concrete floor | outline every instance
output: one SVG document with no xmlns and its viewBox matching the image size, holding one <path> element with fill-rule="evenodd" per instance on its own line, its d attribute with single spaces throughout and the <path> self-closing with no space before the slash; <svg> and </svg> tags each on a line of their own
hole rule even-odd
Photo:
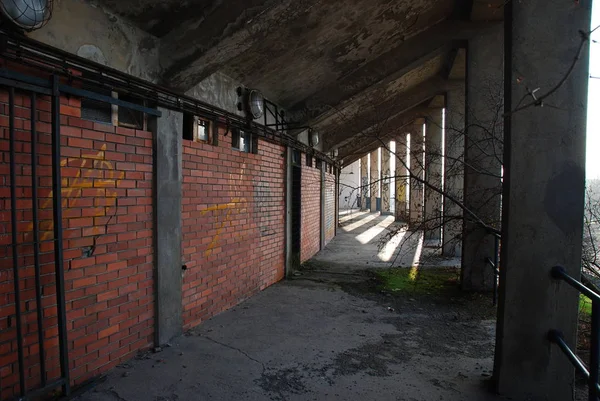
<svg viewBox="0 0 600 401">
<path fill-rule="evenodd" d="M 372 231 L 357 239 L 380 234 L 388 219 L 364 215 L 368 222 L 340 234 L 317 258 L 324 267 L 326 258 L 352 248 L 353 272 L 340 275 L 341 257 L 337 258 L 332 271 L 309 271 L 271 287 L 234 308 L 211 319 L 157 353 L 144 354 L 112 371 L 105 382 L 79 397 L 78 401 L 101 401 L 302 400 L 492 401 L 500 399 L 486 391 L 484 381 L 491 374 L 494 339 L 494 322 L 468 313 L 469 303 L 452 305 L 448 302 L 393 298 L 368 290 L 369 275 L 358 271 L 358 266 L 369 267 L 374 260 L 371 240 L 359 247 L 356 236 Z M 354 235 L 354 244 L 348 239 Z"/>
<path fill-rule="evenodd" d="M 322 265 L 329 269 L 338 269 L 342 271 L 376 268 L 403 267 L 419 266 L 423 267 L 434 266 L 460 267 L 460 258 L 444 258 L 439 255 L 438 242 L 424 242 L 422 232 L 416 232 L 408 231 L 405 224 L 396 223 L 393 216 L 382 216 L 378 214 L 356 210 L 346 211 L 340 215 L 340 225 L 335 240 L 331 242 L 310 261 L 315 265 Z"/>
</svg>

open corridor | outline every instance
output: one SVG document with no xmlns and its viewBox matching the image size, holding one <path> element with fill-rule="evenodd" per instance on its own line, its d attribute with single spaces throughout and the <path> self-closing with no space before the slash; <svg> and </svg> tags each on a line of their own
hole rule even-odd
<svg viewBox="0 0 600 401">
<path fill-rule="evenodd" d="M 393 225 L 387 217 L 356 213 L 342 218 L 342 226 L 336 238 L 302 270 L 235 307 L 205 322 L 156 353 L 148 352 L 112 371 L 106 381 L 80 397 L 78 401 L 219 400 L 330 400 L 481 401 L 502 399 L 489 393 L 486 382 L 491 376 L 495 329 L 494 310 L 488 297 L 464 295 L 452 286 L 440 292 L 404 294 L 382 291 L 372 272 L 373 267 L 388 267 L 393 259 L 411 264 L 415 255 L 414 247 L 403 247 L 381 253 L 376 244 Z M 342 258 L 351 249 L 352 263 Z M 342 271 L 343 263 L 348 263 L 348 270 Z"/>
</svg>

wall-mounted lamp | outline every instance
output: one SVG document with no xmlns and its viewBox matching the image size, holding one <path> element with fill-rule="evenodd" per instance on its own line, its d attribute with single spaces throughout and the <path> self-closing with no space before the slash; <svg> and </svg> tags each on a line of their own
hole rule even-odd
<svg viewBox="0 0 600 401">
<path fill-rule="evenodd" d="M 238 97 L 240 98 L 237 105 L 238 110 L 245 112 L 248 119 L 256 119 L 261 118 L 264 114 L 264 97 L 260 91 L 253 89 L 238 87 L 237 90 Z"/>
</svg>

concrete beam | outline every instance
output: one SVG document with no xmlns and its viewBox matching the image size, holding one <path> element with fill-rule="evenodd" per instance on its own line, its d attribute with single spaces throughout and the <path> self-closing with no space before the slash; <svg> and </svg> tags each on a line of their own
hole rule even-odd
<svg viewBox="0 0 600 401">
<path fill-rule="evenodd" d="M 502 186 L 501 173 L 503 150 L 503 53 L 504 33 L 502 27 L 498 27 L 470 40 L 467 53 L 466 106 L 466 119 L 464 185 L 464 205 L 491 227 L 500 228 L 500 210 Z M 463 233 L 461 283 L 462 289 L 478 291 L 491 290 L 494 284 L 494 272 L 484 260 L 489 257 L 494 260 L 496 238 L 477 222 L 465 215 L 463 222 Z"/>
<path fill-rule="evenodd" d="M 409 147 L 410 153 L 410 170 L 411 174 L 410 181 L 409 206 L 409 226 L 414 227 L 419 227 L 423 222 L 424 192 L 424 131 L 423 129 L 425 120 L 421 118 L 415 120 L 410 131 L 410 143 Z"/>
<path fill-rule="evenodd" d="M 449 81 L 437 76 L 408 89 L 381 103 L 365 105 L 358 113 L 351 115 L 339 114 L 336 118 L 315 127 L 323 134 L 323 151 L 328 152 L 338 148 L 349 142 L 355 136 L 370 128 L 377 130 L 381 134 L 391 129 L 390 119 L 415 107 L 429 100 L 437 95 L 442 94 L 457 87 L 460 83 L 456 81 Z"/>
<path fill-rule="evenodd" d="M 461 42 L 471 38 L 489 27 L 488 23 L 453 20 L 445 20 L 417 35 L 404 41 L 399 41 L 397 45 L 379 57 L 367 63 L 339 80 L 335 81 L 310 97 L 298 103 L 290 108 L 289 114 L 294 121 L 311 122 L 329 117 L 333 114 L 332 108 L 351 98 L 357 94 L 376 84 L 390 82 L 405 74 L 434 57 L 447 52 L 456 47 L 460 46 Z"/>
<path fill-rule="evenodd" d="M 499 304 L 494 376 L 499 392 L 513 399 L 558 401 L 574 399 L 574 368 L 556 345 L 549 342 L 548 331 L 554 329 L 561 331 L 567 344 L 575 347 L 578 315 L 578 293 L 565 283 L 553 280 L 549 273 L 552 266 L 562 265 L 572 277 L 580 278 L 584 205 L 587 89 L 588 83 L 589 42 L 585 43 L 577 58 L 582 39 L 579 31 L 589 32 L 591 13 L 591 2 L 572 3 L 559 0 L 531 0 L 506 2 L 505 41 L 505 134 L 504 180 Z M 539 88 L 538 99 L 555 87 L 574 66 L 565 84 L 546 98 L 554 107 L 529 107 L 531 100 L 526 88 Z M 518 107 L 525 107 L 520 111 L 513 111 Z"/>
<path fill-rule="evenodd" d="M 436 188 L 442 189 L 443 159 L 443 134 L 443 108 L 432 109 L 426 121 L 425 156 L 425 180 L 430 184 Z M 425 186 L 425 213 L 424 217 L 425 227 L 425 240 L 436 241 L 441 240 L 441 225 L 442 195 L 428 186 Z"/>
<path fill-rule="evenodd" d="M 174 337 L 181 334 L 183 326 L 182 317 L 182 218 L 181 214 L 182 196 L 182 140 L 183 114 L 165 109 L 159 108 L 163 116 L 149 121 L 149 128 L 154 134 L 153 139 L 154 169 L 154 212 L 155 252 L 156 306 L 155 341 L 156 345 L 161 345 L 167 343 Z"/>
</svg>

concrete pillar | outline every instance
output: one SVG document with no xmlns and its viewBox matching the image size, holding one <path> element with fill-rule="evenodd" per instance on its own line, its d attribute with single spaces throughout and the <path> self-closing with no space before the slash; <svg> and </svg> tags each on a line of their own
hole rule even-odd
<svg viewBox="0 0 600 401">
<path fill-rule="evenodd" d="M 380 184 L 379 177 L 380 177 L 378 164 L 379 158 L 379 148 L 370 154 L 370 193 L 371 203 L 370 212 L 377 212 L 376 201 L 379 196 L 379 188 Z"/>
<path fill-rule="evenodd" d="M 366 155 L 360 159 L 360 195 L 361 205 L 360 210 L 367 210 L 367 198 L 369 189 L 369 185 L 368 168 L 369 168 L 368 155 Z"/>
<path fill-rule="evenodd" d="M 503 152 L 503 53 L 504 33 L 503 28 L 500 24 L 469 41 L 467 54 L 466 97 L 466 119 L 464 185 L 464 205 L 492 228 L 500 228 L 500 211 L 502 184 L 501 179 L 501 164 Z M 494 284 L 494 272 L 485 262 L 485 258 L 494 258 L 495 246 L 495 236 L 466 214 L 463 221 L 463 232 L 461 285 L 464 290 L 475 290 L 479 291 L 492 289 Z"/>
<path fill-rule="evenodd" d="M 569 346 L 575 346 L 578 310 L 578 293 L 565 283 L 552 280 L 549 273 L 552 266 L 561 264 L 572 277 L 580 277 L 584 203 L 586 115 L 589 51 L 589 42 L 585 43 L 575 65 L 575 59 L 582 39 L 579 30 L 587 32 L 590 26 L 591 2 L 565 2 L 561 0 L 508 1 L 505 25 L 506 54 L 505 63 L 505 140 L 501 274 L 494 376 L 498 391 L 514 399 L 557 401 L 573 399 L 574 368 L 557 346 L 547 341 L 547 332 L 552 329 L 560 330 Z M 572 65 L 573 69 L 564 84 L 544 100 L 555 107 L 526 106 L 535 102 L 526 90 L 540 88 L 536 94 L 538 98 L 555 89 Z"/>
<path fill-rule="evenodd" d="M 395 183 L 396 187 L 395 198 L 395 220 L 404 222 L 408 221 L 407 210 L 407 200 L 409 175 L 407 167 L 407 136 L 405 133 L 396 138 L 396 148 Z"/>
<path fill-rule="evenodd" d="M 444 143 L 444 190 L 445 194 L 443 202 L 443 217 L 442 252 L 444 256 L 460 257 L 462 252 L 462 222 L 463 210 L 453 201 L 449 197 L 461 202 L 463 198 L 464 178 L 464 148 L 465 106 L 465 89 L 462 87 L 451 90 L 446 94 L 446 106 Z"/>
<path fill-rule="evenodd" d="M 387 148 L 381 148 L 381 168 L 382 172 L 381 191 L 381 212 L 383 215 L 387 215 L 391 214 L 390 193 L 391 162 L 390 151 L 390 144 L 388 143 Z"/>
<path fill-rule="evenodd" d="M 419 227 L 423 222 L 424 190 L 423 179 L 424 181 L 424 146 L 423 129 L 424 119 L 417 118 L 414 123 L 410 138 L 410 167 L 411 175 L 410 180 L 409 225 L 415 228 Z"/>
<path fill-rule="evenodd" d="M 154 214 L 155 218 L 154 235 L 156 294 L 155 342 L 157 346 L 167 343 L 174 337 L 182 333 L 182 218 L 181 214 L 182 196 L 182 142 L 183 114 L 166 109 L 158 108 L 163 113 L 161 118 L 149 120 L 149 128 L 153 133 L 154 171 Z"/>
<path fill-rule="evenodd" d="M 425 153 L 425 179 L 427 183 L 438 189 L 442 189 L 443 154 L 442 150 L 443 130 L 443 109 L 431 109 L 426 124 Z M 426 185 L 424 189 L 425 197 L 425 240 L 434 241 L 441 241 L 441 227 L 442 195 L 437 191 Z"/>
</svg>

